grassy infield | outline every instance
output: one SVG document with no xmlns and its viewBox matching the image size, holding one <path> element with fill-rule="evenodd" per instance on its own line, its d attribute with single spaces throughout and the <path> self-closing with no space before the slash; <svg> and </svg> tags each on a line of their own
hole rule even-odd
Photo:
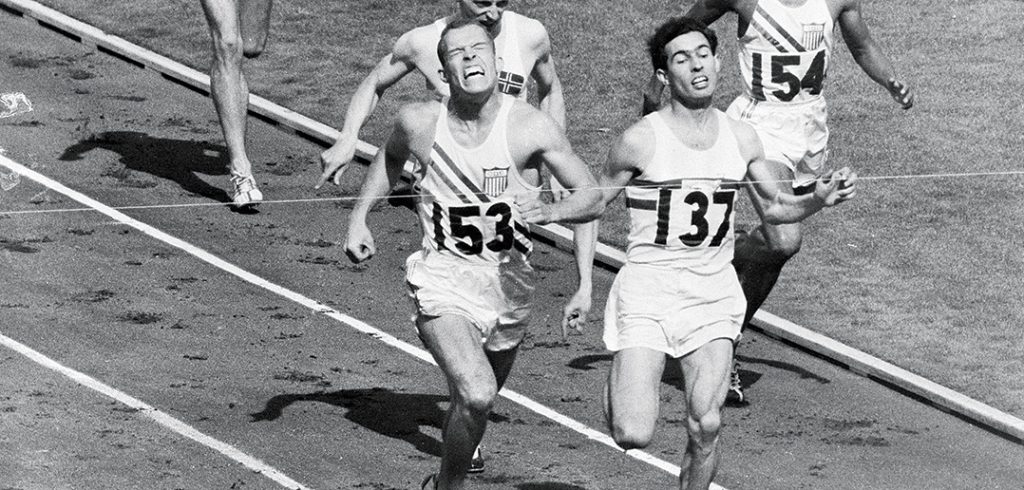
<svg viewBox="0 0 1024 490">
<path fill-rule="evenodd" d="M 1024 18 L 1019 0 L 865 1 L 865 17 L 876 39 L 916 90 L 919 104 L 909 112 L 900 111 L 882 90 L 861 73 L 843 45 L 839 45 L 826 85 L 830 114 L 832 159 L 877 180 L 864 180 L 858 200 L 810 219 L 803 252 L 788 266 L 766 309 L 1024 418 L 1024 256 L 1016 244 L 1024 234 L 1023 176 L 912 178 L 924 174 L 1021 170 L 1017 153 L 1024 145 L 1024 64 L 1018 53 Z M 276 3 L 269 52 L 247 64 L 252 91 L 338 128 L 351 91 L 402 31 L 449 13 L 455 0 L 280 0 Z M 659 20 L 681 8 L 677 2 L 645 0 L 515 0 L 512 7 L 544 22 L 551 33 L 569 109 L 569 134 L 578 151 L 597 170 L 614 136 L 637 118 L 639 88 L 649 73 L 642 42 Z M 112 2 L 100 0 L 43 0 L 45 4 L 200 69 L 208 67 L 208 36 L 198 0 Z M 389 91 L 362 138 L 379 145 L 398 103 L 418 97 L 422 82 L 412 77 Z M 740 90 L 734 55 L 735 23 L 731 17 L 716 26 L 724 43 L 725 79 L 718 103 L 723 108 Z M 620 244 L 624 234 L 620 209 L 601 230 L 605 240 Z M 311 147 L 308 180 L 315 180 L 317 150 Z"/>
</svg>

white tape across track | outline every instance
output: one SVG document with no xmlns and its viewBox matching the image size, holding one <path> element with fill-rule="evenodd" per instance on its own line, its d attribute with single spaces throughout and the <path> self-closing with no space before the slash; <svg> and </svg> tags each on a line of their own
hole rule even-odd
<svg viewBox="0 0 1024 490">
<path fill-rule="evenodd" d="M 97 211 L 118 222 L 131 227 L 149 236 L 185 252 L 209 264 L 250 283 L 338 321 L 425 362 L 436 365 L 430 354 L 364 322 L 344 314 L 301 294 L 269 281 L 220 258 L 192 244 L 124 214 L 112 208 L 6 157 L 0 155 L 0 165 Z M 13 340 L 0 335 L 0 342 L 45 366 L 67 376 L 84 385 L 139 410 L 162 425 L 217 451 L 254 470 L 262 473 L 286 488 L 306 488 L 278 471 L 230 446 L 214 439 L 138 400 L 82 373 L 72 370 Z M 616 450 L 622 451 L 609 436 L 509 389 L 502 389 L 500 395 L 538 414 L 562 425 L 586 437 Z M 679 475 L 680 467 L 639 450 L 629 450 L 625 454 L 674 475 Z M 726 490 L 714 483 L 711 488 L 718 490 Z"/>
</svg>

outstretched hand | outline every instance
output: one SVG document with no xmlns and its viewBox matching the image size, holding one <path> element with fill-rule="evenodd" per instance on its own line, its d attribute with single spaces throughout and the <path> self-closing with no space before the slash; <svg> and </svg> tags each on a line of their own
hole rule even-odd
<svg viewBox="0 0 1024 490">
<path fill-rule="evenodd" d="M 563 341 L 567 338 L 570 329 L 581 334 L 587 323 L 588 315 L 592 305 L 592 301 L 590 292 L 580 288 L 573 296 L 563 309 L 563 317 L 561 323 L 561 332 Z"/>
<path fill-rule="evenodd" d="M 348 167 L 354 157 L 355 149 L 354 145 L 345 144 L 340 141 L 320 154 L 322 172 L 320 178 L 314 188 L 319 189 L 329 180 L 335 185 L 340 185 L 340 179 Z"/>
<path fill-rule="evenodd" d="M 360 263 L 372 257 L 376 252 L 374 240 L 369 229 L 365 224 L 357 225 L 350 225 L 344 246 L 346 254 L 353 263 Z"/>
<path fill-rule="evenodd" d="M 841 169 L 830 173 L 829 175 L 821 177 L 816 181 L 814 192 L 815 196 L 822 202 L 824 206 L 833 206 L 853 198 L 856 193 L 856 188 L 857 174 L 847 167 Z"/>
<path fill-rule="evenodd" d="M 536 197 L 531 196 L 527 198 L 517 197 L 516 203 L 519 208 L 522 218 L 530 224 L 538 224 L 543 225 L 556 221 L 551 211 L 551 207 Z"/>
<path fill-rule="evenodd" d="M 907 84 L 894 78 L 890 78 L 886 83 L 886 87 L 893 99 L 902 106 L 903 109 L 910 109 L 913 105 L 915 96 Z"/>
</svg>

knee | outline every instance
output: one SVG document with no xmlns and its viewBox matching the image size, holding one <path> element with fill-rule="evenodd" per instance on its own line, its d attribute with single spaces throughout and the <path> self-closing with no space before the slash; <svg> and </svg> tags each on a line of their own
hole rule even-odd
<svg viewBox="0 0 1024 490">
<path fill-rule="evenodd" d="M 468 386 L 460 388 L 457 403 L 466 414 L 474 418 L 485 417 L 489 414 L 494 404 L 497 394 L 497 388 L 492 384 L 487 386 Z"/>
<path fill-rule="evenodd" d="M 653 429 L 646 427 L 641 424 L 636 424 L 624 423 L 620 421 L 613 421 L 611 425 L 612 436 L 617 445 L 625 450 L 646 448 L 650 443 L 653 435 Z"/>
<path fill-rule="evenodd" d="M 247 39 L 243 41 L 242 52 L 244 57 L 249 59 L 258 57 L 263 53 L 265 46 L 265 42 L 260 39 Z"/>
<path fill-rule="evenodd" d="M 213 43 L 213 48 L 215 65 L 226 66 L 238 66 L 241 62 L 243 51 L 243 44 L 240 36 L 236 35 L 215 36 Z"/>
<path fill-rule="evenodd" d="M 718 438 L 720 433 L 722 424 L 721 419 L 721 414 L 719 410 L 711 410 L 695 418 L 691 416 L 689 419 L 688 430 L 691 443 L 702 452 L 710 452 Z"/>
</svg>

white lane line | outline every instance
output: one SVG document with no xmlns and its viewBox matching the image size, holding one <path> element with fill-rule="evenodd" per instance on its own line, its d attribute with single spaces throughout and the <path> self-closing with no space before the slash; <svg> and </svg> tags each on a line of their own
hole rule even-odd
<svg viewBox="0 0 1024 490">
<path fill-rule="evenodd" d="M 353 318 L 303 295 L 276 284 L 236 266 L 192 244 L 168 234 L 152 226 L 132 218 L 114 209 L 1 155 L 0 164 L 42 185 L 62 194 L 111 218 L 181 250 L 228 273 L 338 321 L 428 363 L 436 365 L 428 352 L 405 342 L 360 320 Z M 498 393 L 505 398 L 608 447 L 621 451 L 611 437 L 557 412 L 507 388 Z M 675 475 L 680 474 L 680 467 L 639 450 L 625 451 L 629 456 Z M 726 490 L 713 484 L 712 489 Z"/>
<path fill-rule="evenodd" d="M 21 354 L 40 365 L 65 376 L 82 385 L 117 401 L 133 409 L 178 434 L 214 450 L 241 464 L 247 468 L 268 478 L 286 488 L 308 490 L 308 488 L 285 475 L 280 471 L 228 444 L 208 436 L 189 425 L 144 402 L 83 373 L 67 367 L 21 343 L 0 333 L 0 344 Z"/>
<path fill-rule="evenodd" d="M 998 410 L 983 403 L 914 375 L 891 364 L 832 340 L 821 343 L 802 334 L 810 331 L 787 321 L 773 321 L 778 318 L 760 309 L 751 324 L 754 329 L 771 336 L 784 338 L 815 354 L 840 363 L 854 362 L 848 365 L 852 372 L 887 381 L 928 401 L 941 410 L 954 413 L 978 425 L 1010 437 L 1019 442 L 1024 442 L 1024 420 Z M 0 0 L 0 5 L 28 17 L 45 23 L 52 28 L 79 37 L 83 44 L 97 47 L 125 61 L 146 67 L 201 91 L 209 92 L 209 76 L 141 47 L 30 0 Z M 331 145 L 339 135 L 336 129 L 250 93 L 250 112 L 266 118 L 307 138 L 325 145 Z M 571 250 L 572 240 L 571 230 L 556 224 L 531 227 L 535 234 L 552 241 L 561 249 Z M 623 252 L 599 243 L 596 252 L 596 262 L 616 269 L 621 266 L 625 256 Z M 357 153 L 362 159 L 371 160 L 377 151 L 377 147 L 358 140 Z M 927 382 L 917 382 L 918 377 Z"/>
</svg>

